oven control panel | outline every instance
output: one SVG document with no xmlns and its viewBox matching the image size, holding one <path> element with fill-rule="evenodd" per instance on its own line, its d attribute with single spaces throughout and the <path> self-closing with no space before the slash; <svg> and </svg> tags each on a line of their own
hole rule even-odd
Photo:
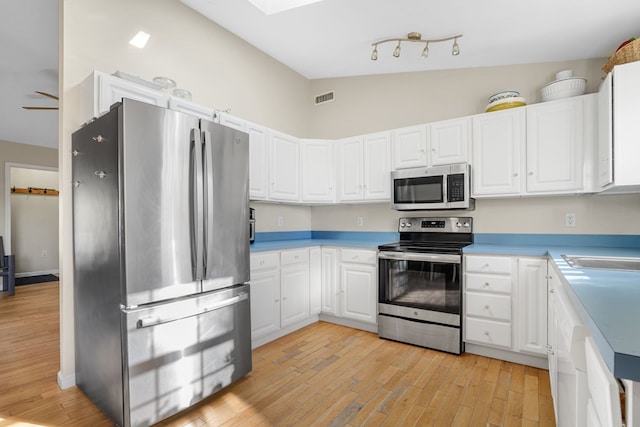
<svg viewBox="0 0 640 427">
<path fill-rule="evenodd" d="M 453 232 L 472 233 L 472 229 L 473 217 L 405 217 L 399 219 L 399 232 L 436 232 L 449 233 Z"/>
</svg>

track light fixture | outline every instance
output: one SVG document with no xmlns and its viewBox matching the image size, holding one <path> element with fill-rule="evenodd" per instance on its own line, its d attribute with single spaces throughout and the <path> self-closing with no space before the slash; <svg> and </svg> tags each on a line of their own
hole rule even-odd
<svg viewBox="0 0 640 427">
<path fill-rule="evenodd" d="M 390 42 L 398 42 L 393 52 L 394 57 L 399 57 L 401 52 L 401 42 L 413 42 L 424 43 L 425 45 L 421 55 L 423 58 L 427 58 L 429 54 L 429 44 L 454 40 L 451 53 L 454 57 L 460 54 L 460 48 L 457 41 L 463 35 L 461 34 L 444 38 L 434 39 L 422 39 L 421 33 L 415 32 L 410 32 L 406 38 L 397 38 L 381 40 L 371 44 L 374 48 L 371 56 L 371 60 L 376 61 L 378 58 L 378 51 L 377 49 L 378 45 Z"/>
</svg>

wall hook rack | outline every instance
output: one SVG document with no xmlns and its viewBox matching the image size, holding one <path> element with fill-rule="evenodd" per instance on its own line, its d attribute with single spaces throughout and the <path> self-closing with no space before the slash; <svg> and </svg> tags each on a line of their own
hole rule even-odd
<svg viewBox="0 0 640 427">
<path fill-rule="evenodd" d="M 59 196 L 59 191 L 54 189 L 40 188 L 33 187 L 21 188 L 14 187 L 11 188 L 11 192 L 19 194 L 25 194 L 53 196 Z"/>
</svg>

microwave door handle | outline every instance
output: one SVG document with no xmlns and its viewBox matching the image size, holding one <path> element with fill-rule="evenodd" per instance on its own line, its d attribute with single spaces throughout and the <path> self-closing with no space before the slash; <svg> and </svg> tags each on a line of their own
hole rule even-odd
<svg viewBox="0 0 640 427">
<path fill-rule="evenodd" d="M 461 262 L 461 256 L 453 254 L 425 254 L 417 253 L 395 252 L 380 252 L 378 255 L 378 259 L 385 260 L 398 260 L 419 261 L 460 264 Z"/>
</svg>

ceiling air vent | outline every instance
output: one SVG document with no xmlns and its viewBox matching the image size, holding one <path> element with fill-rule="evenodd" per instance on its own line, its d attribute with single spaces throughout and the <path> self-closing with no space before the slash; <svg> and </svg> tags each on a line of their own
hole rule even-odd
<svg viewBox="0 0 640 427">
<path fill-rule="evenodd" d="M 326 93 L 315 96 L 315 104 L 318 105 L 329 102 L 334 100 L 334 91 L 331 91 Z"/>
</svg>

